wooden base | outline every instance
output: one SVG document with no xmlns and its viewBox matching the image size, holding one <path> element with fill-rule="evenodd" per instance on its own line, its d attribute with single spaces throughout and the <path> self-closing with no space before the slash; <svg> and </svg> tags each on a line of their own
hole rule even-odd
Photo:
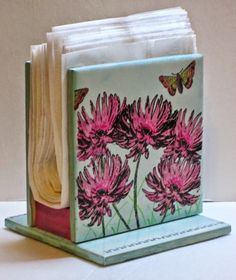
<svg viewBox="0 0 236 280">
<path fill-rule="evenodd" d="M 5 223 L 6 227 L 16 232 L 26 236 L 40 241 L 58 248 L 75 255 L 105 266 L 153 254 L 179 247 L 196 243 L 225 235 L 231 231 L 231 226 L 223 222 L 211 219 L 201 215 L 190 217 L 175 221 L 169 222 L 163 224 L 137 230 L 104 238 L 77 244 L 58 236 L 39 229 L 35 227 L 29 227 L 27 224 L 27 215 L 21 215 L 5 219 Z"/>
</svg>

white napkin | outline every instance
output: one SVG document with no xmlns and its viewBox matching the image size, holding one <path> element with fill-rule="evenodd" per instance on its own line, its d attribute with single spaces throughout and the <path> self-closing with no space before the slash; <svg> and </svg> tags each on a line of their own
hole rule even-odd
<svg viewBox="0 0 236 280">
<path fill-rule="evenodd" d="M 51 32 L 47 34 L 47 46 L 35 46 L 32 51 L 32 72 L 34 77 L 39 77 L 33 81 L 37 84 L 32 92 L 34 103 L 30 104 L 32 116 L 39 119 L 30 126 L 30 139 L 38 139 L 39 135 L 49 142 L 47 151 L 42 140 L 39 145 L 30 144 L 29 164 L 30 168 L 30 183 L 35 200 L 54 208 L 61 208 L 69 206 L 68 162 L 67 119 L 66 91 L 67 87 L 66 75 L 68 68 L 105 63 L 134 60 L 169 55 L 196 53 L 196 37 L 193 31 L 186 11 L 178 7 L 174 8 L 136 14 L 125 17 L 92 21 L 53 27 Z M 40 116 L 36 102 L 40 102 L 40 88 L 44 88 L 44 101 L 47 97 L 52 115 Z M 45 62 L 48 66 L 48 71 L 40 74 L 40 69 Z M 46 120 L 51 125 L 45 126 Z M 42 173 L 45 179 L 42 183 Z M 42 110 L 47 109 L 41 105 Z M 48 76 L 43 79 L 43 75 Z M 47 167 L 51 174 L 47 171 Z"/>
</svg>

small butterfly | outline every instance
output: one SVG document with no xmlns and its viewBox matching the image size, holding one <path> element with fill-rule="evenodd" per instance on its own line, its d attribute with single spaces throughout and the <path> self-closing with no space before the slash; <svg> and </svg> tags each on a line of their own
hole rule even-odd
<svg viewBox="0 0 236 280">
<path fill-rule="evenodd" d="M 78 89 L 74 91 L 75 93 L 74 106 L 74 110 L 77 110 L 79 106 L 83 101 L 89 90 L 89 88 L 80 88 L 82 89 Z"/>
<path fill-rule="evenodd" d="M 165 88 L 167 88 L 168 91 L 171 96 L 174 96 L 176 93 L 177 88 L 180 94 L 182 94 L 183 90 L 183 85 L 188 89 L 192 86 L 194 73 L 195 73 L 195 67 L 196 63 L 197 62 L 193 61 L 183 70 L 183 69 L 179 72 L 177 74 L 173 74 L 172 72 L 172 76 L 165 76 L 161 75 L 159 78 L 160 81 Z"/>
</svg>

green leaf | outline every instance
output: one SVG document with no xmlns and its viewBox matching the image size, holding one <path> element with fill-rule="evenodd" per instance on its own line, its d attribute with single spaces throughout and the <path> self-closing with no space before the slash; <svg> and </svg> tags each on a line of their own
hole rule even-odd
<svg viewBox="0 0 236 280">
<path fill-rule="evenodd" d="M 113 220 L 116 216 L 118 216 L 116 212 L 114 210 L 113 213 L 116 213 L 111 217 L 110 217 L 108 222 L 106 224 L 105 228 L 106 230 L 109 225 Z M 119 209 L 120 210 L 124 208 L 127 204 L 129 202 L 125 202 Z"/>
</svg>

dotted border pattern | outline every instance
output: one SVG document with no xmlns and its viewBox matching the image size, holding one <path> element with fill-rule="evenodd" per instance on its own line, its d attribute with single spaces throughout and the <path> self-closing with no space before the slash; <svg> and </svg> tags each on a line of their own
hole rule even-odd
<svg viewBox="0 0 236 280">
<path fill-rule="evenodd" d="M 151 237 L 153 238 L 143 240 L 133 243 L 132 243 L 118 247 L 109 249 L 105 251 L 103 252 L 107 254 L 114 252 L 115 252 L 129 248 L 130 248 L 143 244 L 145 244 L 153 242 L 157 240 L 162 240 L 177 236 L 180 236 L 185 234 L 188 233 L 201 230 L 206 228 L 210 228 L 221 224 L 224 224 L 224 222 L 216 222 L 218 223 L 213 223 L 201 226 L 200 227 L 190 228 L 186 230 L 181 231 L 170 234 L 160 236 L 156 237 Z"/>
</svg>

